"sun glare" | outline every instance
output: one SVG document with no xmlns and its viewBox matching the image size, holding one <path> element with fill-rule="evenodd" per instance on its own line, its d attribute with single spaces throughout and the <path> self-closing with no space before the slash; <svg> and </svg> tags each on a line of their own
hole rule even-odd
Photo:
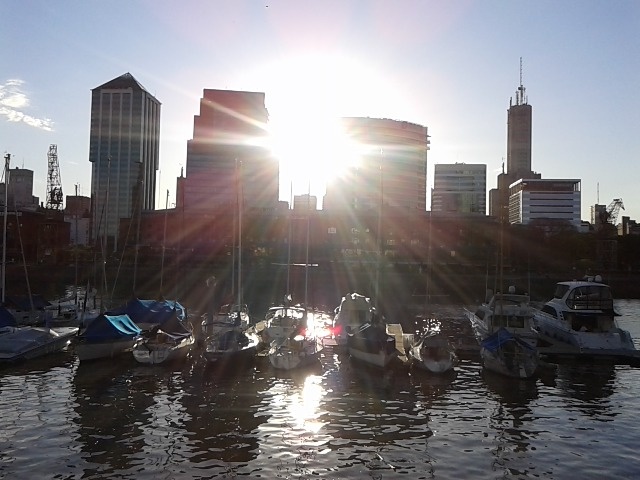
<svg viewBox="0 0 640 480">
<path fill-rule="evenodd" d="M 307 193 L 320 196 L 324 193 L 326 183 L 342 174 L 350 167 L 358 164 L 360 160 L 359 148 L 347 137 L 342 129 L 341 118 L 353 112 L 365 111 L 362 106 L 377 96 L 378 87 L 370 70 L 353 59 L 334 54 L 306 54 L 295 56 L 289 56 L 262 66 L 252 73 L 262 80 L 269 112 L 269 130 L 271 149 L 280 162 L 281 174 L 296 194 Z"/>
<path fill-rule="evenodd" d="M 272 125 L 271 136 L 273 152 L 280 162 L 282 174 L 292 182 L 294 191 L 303 192 L 307 189 L 318 190 L 326 185 L 331 179 L 341 175 L 351 167 L 357 165 L 359 158 L 357 146 L 351 142 L 342 130 L 339 119 L 319 118 L 309 117 L 299 118 Z"/>
</svg>

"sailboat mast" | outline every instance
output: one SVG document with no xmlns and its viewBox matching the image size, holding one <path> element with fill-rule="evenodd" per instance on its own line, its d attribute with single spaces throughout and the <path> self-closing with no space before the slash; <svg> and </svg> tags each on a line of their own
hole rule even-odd
<svg viewBox="0 0 640 480">
<path fill-rule="evenodd" d="M 377 312 L 379 309 L 379 292 L 380 288 L 379 284 L 380 280 L 380 273 L 382 249 L 382 220 L 383 198 L 383 178 L 382 173 L 383 151 L 381 147 L 380 151 L 379 164 L 379 197 L 377 229 L 377 249 L 378 247 L 375 280 L 375 307 Z"/>
<path fill-rule="evenodd" d="M 160 294 L 163 295 L 163 277 L 165 256 L 166 246 L 167 219 L 168 211 L 169 191 L 167 188 L 166 195 L 165 207 L 164 226 L 163 236 L 162 253 L 161 261 L 160 284 Z"/>
<path fill-rule="evenodd" d="M 2 269 L 2 286 L 1 284 L 2 292 L 2 304 L 6 303 L 5 302 L 6 278 L 6 253 L 7 231 L 8 203 L 9 173 L 10 158 L 11 156 L 8 152 L 5 156 L 4 177 L 5 188 L 4 203 L 3 235 Z"/>
<path fill-rule="evenodd" d="M 242 260 L 242 209 L 243 211 L 242 198 L 241 171 L 242 163 L 236 159 L 237 179 L 237 192 L 238 214 L 238 262 L 237 285 L 237 304 L 239 309 L 241 309 L 242 301 L 241 282 Z"/>
<path fill-rule="evenodd" d="M 291 258 L 291 247 L 292 231 L 293 209 L 293 179 L 290 182 L 290 198 L 288 214 L 288 227 L 287 250 L 287 274 L 286 295 L 291 294 L 290 285 L 290 280 Z"/>
<path fill-rule="evenodd" d="M 310 187 L 310 179 L 308 179 L 307 204 L 307 211 L 306 234 L 306 241 L 305 280 L 305 287 L 304 296 L 305 308 L 308 308 L 308 292 L 309 252 L 310 225 Z"/>
</svg>

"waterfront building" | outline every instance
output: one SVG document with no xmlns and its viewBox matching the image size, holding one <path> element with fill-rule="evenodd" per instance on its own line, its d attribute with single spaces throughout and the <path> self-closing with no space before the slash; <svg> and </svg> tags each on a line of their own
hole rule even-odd
<svg viewBox="0 0 640 480">
<path fill-rule="evenodd" d="M 187 144 L 186 176 L 180 179 L 179 206 L 189 210 L 204 210 L 211 211 L 227 209 L 236 205 L 240 194 L 245 208 L 276 208 L 279 192 L 279 167 L 277 161 L 268 151 L 266 139 L 266 127 L 268 120 L 268 112 L 265 106 L 265 93 L 254 92 L 205 89 L 200 104 L 199 114 L 194 117 L 193 137 Z"/>
<path fill-rule="evenodd" d="M 64 215 L 64 220 L 70 224 L 70 241 L 71 245 L 89 245 L 90 241 L 91 213 L 91 199 L 85 196 L 76 195 L 72 196 L 66 196 Z"/>
<path fill-rule="evenodd" d="M 454 163 L 456 164 L 435 164 L 434 169 L 434 187 L 431 195 L 431 211 L 435 213 L 449 214 L 466 213 L 486 215 L 486 164 L 480 164 Z"/>
<path fill-rule="evenodd" d="M 426 211 L 426 187 L 427 153 L 429 149 L 429 137 L 427 127 L 407 122 L 387 119 L 350 117 L 342 119 L 344 132 L 358 147 L 360 154 L 359 161 L 344 174 L 334 179 L 328 185 L 322 208 L 329 211 L 342 210 L 366 211 L 379 208 L 381 204 L 388 207 L 422 212 Z"/>
<path fill-rule="evenodd" d="M 295 195 L 293 199 L 293 210 L 313 210 L 313 211 L 317 210 L 317 197 L 313 195 L 305 194 L 300 195 Z"/>
<path fill-rule="evenodd" d="M 579 229 L 581 225 L 581 181 L 577 179 L 520 179 L 510 185 L 509 193 L 509 224 L 529 224 L 533 222 L 556 223 L 567 223 Z"/>
<path fill-rule="evenodd" d="M 9 174 L 10 180 L 7 195 L 7 206 L 10 211 L 17 210 L 35 210 L 38 206 L 39 198 L 33 196 L 33 171 L 28 169 L 23 169 L 17 167 L 9 170 Z M 6 183 L 0 183 L 0 204 L 4 205 Z"/>
<path fill-rule="evenodd" d="M 160 102 L 153 96 L 128 72 L 92 90 L 89 159 L 92 165 L 91 191 L 93 212 L 92 235 L 93 240 L 105 235 L 113 240 L 113 251 L 117 250 L 119 221 L 123 218 L 129 218 L 142 210 L 152 210 L 155 205 L 156 173 L 159 167 Z"/>
</svg>

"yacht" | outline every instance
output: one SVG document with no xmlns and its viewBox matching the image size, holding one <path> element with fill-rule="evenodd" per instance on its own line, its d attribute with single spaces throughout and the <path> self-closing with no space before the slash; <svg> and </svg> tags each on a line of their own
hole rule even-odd
<svg viewBox="0 0 640 480">
<path fill-rule="evenodd" d="M 609 285 L 604 284 L 600 275 L 586 277 L 582 280 L 564 281 L 557 283 L 553 298 L 546 302 L 540 310 L 536 310 L 533 319 L 536 327 L 542 337 L 551 344 L 550 353 L 576 355 L 629 356 L 637 357 L 638 353 L 629 332 L 620 328 L 616 321 L 612 293 Z"/>
</svg>

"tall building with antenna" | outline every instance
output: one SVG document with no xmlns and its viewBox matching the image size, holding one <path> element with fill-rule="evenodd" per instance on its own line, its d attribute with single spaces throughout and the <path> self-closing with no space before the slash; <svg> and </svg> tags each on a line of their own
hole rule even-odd
<svg viewBox="0 0 640 480">
<path fill-rule="evenodd" d="M 502 171 L 498 176 L 496 189 L 489 191 L 490 215 L 499 218 L 508 219 L 509 186 L 516 181 L 524 178 L 531 179 L 540 179 L 541 175 L 533 172 L 531 168 L 532 150 L 532 108 L 528 101 L 523 81 L 522 57 L 520 60 L 520 66 L 519 85 L 516 91 L 515 103 L 512 96 L 507 114 L 507 168 L 505 172 L 503 161 Z"/>
</svg>

